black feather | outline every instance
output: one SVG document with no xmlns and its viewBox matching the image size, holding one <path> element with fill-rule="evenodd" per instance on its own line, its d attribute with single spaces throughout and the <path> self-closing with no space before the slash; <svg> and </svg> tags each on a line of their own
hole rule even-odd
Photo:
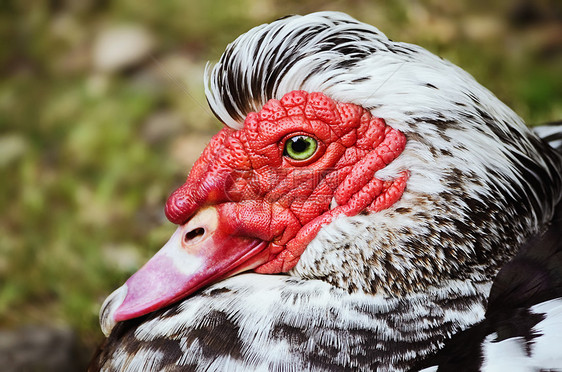
<svg viewBox="0 0 562 372">
<path fill-rule="evenodd" d="M 522 337 L 526 342 L 528 352 L 534 338 L 538 336 L 533 330 L 534 326 L 545 318 L 541 315 L 530 312 L 529 308 L 534 305 L 555 298 L 562 297 L 562 202 L 556 206 L 554 218 L 545 232 L 531 238 L 523 245 L 519 253 L 510 262 L 503 266 L 493 283 L 485 319 L 474 326 L 453 336 L 439 353 L 415 365 L 411 370 L 414 371 L 432 366 L 439 366 L 437 371 L 479 371 L 483 360 L 481 345 L 485 338 L 492 333 L 497 333 L 494 343 L 513 337 Z"/>
</svg>

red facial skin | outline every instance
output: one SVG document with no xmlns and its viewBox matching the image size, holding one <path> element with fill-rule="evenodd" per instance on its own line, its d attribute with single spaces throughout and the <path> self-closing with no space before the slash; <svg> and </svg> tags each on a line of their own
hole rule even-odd
<svg viewBox="0 0 562 372">
<path fill-rule="evenodd" d="M 270 100 L 259 113 L 249 113 L 241 130 L 225 128 L 215 135 L 191 171 L 185 184 L 172 194 L 166 205 L 166 215 L 171 222 L 182 225 L 205 206 L 214 205 L 218 212 L 221 230 L 234 236 L 255 238 L 268 243 L 258 262 L 253 262 L 254 270 L 259 273 L 271 273 L 286 272 L 295 266 L 308 243 L 314 238 L 321 227 L 340 214 L 351 216 L 365 210 L 375 212 L 388 208 L 400 198 L 405 188 L 408 175 L 406 171 L 393 181 L 383 181 L 374 177 L 375 172 L 383 168 L 400 155 L 406 145 L 406 138 L 402 133 L 386 125 L 384 119 L 372 117 L 368 111 L 357 105 L 336 102 L 321 93 L 309 93 L 302 91 L 292 91 L 279 100 Z M 285 141 L 296 135 L 306 135 L 317 139 L 318 149 L 309 159 L 298 161 L 284 155 Z M 330 211 L 332 197 L 338 206 Z"/>
<path fill-rule="evenodd" d="M 283 273 L 294 267 L 308 244 L 316 235 L 321 227 L 340 214 L 351 216 L 363 211 L 377 212 L 389 207 L 400 198 L 406 186 L 408 175 L 406 171 L 393 181 L 383 181 L 375 177 L 375 173 L 394 160 L 404 149 L 406 140 L 403 134 L 387 125 L 383 119 L 375 118 L 361 106 L 336 102 L 322 94 L 293 91 L 279 100 L 270 100 L 259 113 L 249 113 L 241 130 L 225 128 L 214 137 L 192 169 L 185 184 L 172 194 L 166 205 L 166 216 L 180 226 L 165 246 L 106 301 L 102 312 L 109 325 L 146 314 L 180 300 L 198 289 L 243 271 L 253 270 L 259 273 Z M 317 140 L 317 150 L 306 160 L 295 160 L 284 154 L 285 142 L 295 135 L 307 135 Z M 338 205 L 329 209 L 333 199 Z"/>
</svg>

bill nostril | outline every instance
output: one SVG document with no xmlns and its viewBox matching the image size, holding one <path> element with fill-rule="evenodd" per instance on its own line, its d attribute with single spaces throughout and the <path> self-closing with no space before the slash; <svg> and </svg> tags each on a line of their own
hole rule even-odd
<svg viewBox="0 0 562 372">
<path fill-rule="evenodd" d="M 218 213 L 214 207 L 208 207 L 198 211 L 182 226 L 179 233 L 179 237 L 181 244 L 185 249 L 197 251 L 200 247 L 198 246 L 203 243 L 214 235 L 218 226 Z"/>
<path fill-rule="evenodd" d="M 195 244 L 201 240 L 202 240 L 204 235 L 205 235 L 205 229 L 200 227 L 199 228 L 195 228 L 185 233 L 183 239 L 184 244 Z"/>
</svg>

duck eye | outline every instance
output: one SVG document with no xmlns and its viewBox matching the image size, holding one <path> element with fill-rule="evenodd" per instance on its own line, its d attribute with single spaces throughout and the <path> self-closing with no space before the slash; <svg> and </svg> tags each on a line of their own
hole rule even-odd
<svg viewBox="0 0 562 372">
<path fill-rule="evenodd" d="M 283 155 L 289 157 L 294 160 L 305 160 L 309 158 L 314 155 L 318 147 L 317 140 L 311 137 L 303 135 L 298 135 L 288 139 L 285 144 Z"/>
</svg>

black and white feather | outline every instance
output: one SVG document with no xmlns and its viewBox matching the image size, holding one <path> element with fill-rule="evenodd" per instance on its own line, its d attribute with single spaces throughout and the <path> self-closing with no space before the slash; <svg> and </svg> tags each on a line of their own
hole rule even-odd
<svg viewBox="0 0 562 372">
<path fill-rule="evenodd" d="M 455 335 L 440 352 L 418 364 L 416 369 L 427 367 L 424 371 L 438 370 L 443 371 L 453 370 L 474 371 L 557 371 L 562 370 L 562 334 L 560 330 L 562 320 L 562 204 L 559 204 L 552 222 L 545 233 L 537 235 L 526 242 L 514 259 L 504 265 L 496 277 L 489 297 L 485 319 L 472 327 Z"/>
<path fill-rule="evenodd" d="M 210 106 L 220 120 L 232 128 L 240 128 L 247 113 L 259 110 L 267 101 L 297 89 L 323 93 L 338 101 L 359 104 L 407 136 L 406 150 L 393 162 L 375 175 L 380 179 L 393 178 L 406 169 L 410 174 L 405 194 L 394 206 L 377 213 L 338 218 L 323 228 L 309 245 L 295 268 L 287 275 L 243 274 L 218 283 L 170 307 L 141 318 L 117 324 L 91 369 L 108 370 L 223 370 L 242 371 L 363 370 L 400 371 L 418 367 L 445 370 L 449 361 L 437 353 L 440 349 L 458 351 L 459 347 L 443 348 L 452 337 L 480 336 L 479 341 L 462 352 L 476 351 L 470 365 L 476 370 L 510 370 L 505 363 L 520 361 L 529 370 L 561 368 L 562 342 L 562 300 L 559 285 L 550 296 L 531 296 L 518 303 L 508 281 L 492 283 L 499 271 L 533 272 L 517 259 L 506 265 L 521 249 L 531 255 L 544 240 L 531 239 L 547 230 L 562 193 L 562 155 L 537 135 L 545 136 L 556 146 L 562 129 L 530 131 L 517 115 L 461 69 L 418 46 L 390 40 L 378 30 L 341 13 L 323 12 L 304 16 L 291 16 L 253 29 L 230 44 L 218 63 L 207 70 L 206 93 Z M 558 261 L 549 273 L 560 283 L 560 223 L 549 230 L 546 243 Z M 498 305 L 505 298 L 512 310 Z"/>
</svg>

